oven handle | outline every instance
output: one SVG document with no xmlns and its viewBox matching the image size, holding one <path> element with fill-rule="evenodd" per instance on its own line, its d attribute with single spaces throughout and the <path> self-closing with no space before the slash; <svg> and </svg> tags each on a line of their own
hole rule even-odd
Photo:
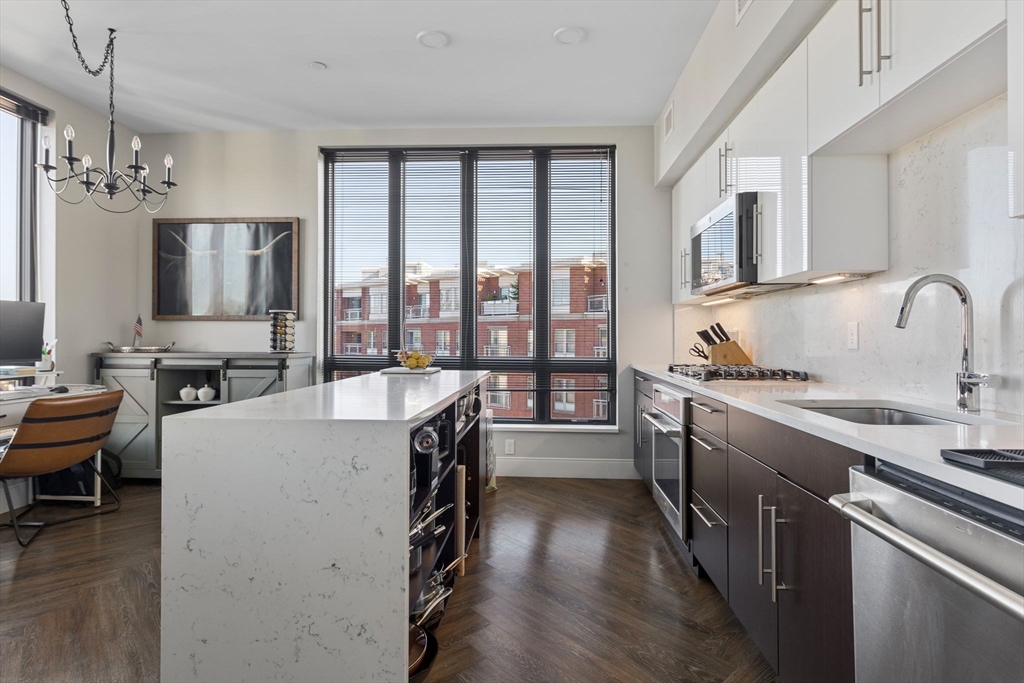
<svg viewBox="0 0 1024 683">
<path fill-rule="evenodd" d="M 870 499 L 854 500 L 854 493 L 832 495 L 828 503 L 846 518 L 899 549 L 957 584 L 1018 620 L 1024 623 L 1024 597 L 1007 588 L 880 519 L 862 507 L 871 503 Z"/>
<path fill-rule="evenodd" d="M 650 413 L 643 413 L 643 419 L 649 422 L 664 435 L 670 438 L 682 438 L 682 432 L 680 428 L 673 428 L 665 427 L 661 422 Z"/>
</svg>

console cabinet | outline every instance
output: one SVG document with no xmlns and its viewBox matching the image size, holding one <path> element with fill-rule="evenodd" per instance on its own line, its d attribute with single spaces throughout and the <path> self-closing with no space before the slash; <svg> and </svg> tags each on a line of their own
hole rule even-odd
<svg viewBox="0 0 1024 683">
<path fill-rule="evenodd" d="M 169 353 L 152 355 L 132 354 L 94 354 L 97 381 L 110 390 L 124 390 L 124 397 L 105 450 L 117 455 L 122 460 L 122 476 L 133 478 L 161 478 L 161 418 L 222 403 L 235 402 L 308 386 L 313 382 L 313 354 L 251 354 Z M 197 388 L 208 385 L 218 391 L 215 400 L 208 402 L 180 400 L 179 390 L 187 384 Z"/>
</svg>

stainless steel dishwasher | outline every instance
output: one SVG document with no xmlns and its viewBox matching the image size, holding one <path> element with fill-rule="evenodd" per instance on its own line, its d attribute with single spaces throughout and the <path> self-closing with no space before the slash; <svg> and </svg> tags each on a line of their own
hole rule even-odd
<svg viewBox="0 0 1024 683">
<path fill-rule="evenodd" d="M 852 468 L 851 493 L 833 496 L 829 503 L 851 521 L 856 681 L 1022 682 L 1024 674 L 1024 513 L 971 497 L 956 489 L 895 467 L 880 464 L 875 468 Z"/>
</svg>

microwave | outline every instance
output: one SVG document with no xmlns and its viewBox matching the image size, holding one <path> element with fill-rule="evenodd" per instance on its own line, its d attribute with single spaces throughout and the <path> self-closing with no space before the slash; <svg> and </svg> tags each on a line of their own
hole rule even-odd
<svg viewBox="0 0 1024 683">
<path fill-rule="evenodd" d="M 758 282 L 758 247 L 761 243 L 762 224 L 767 216 L 769 221 L 776 214 L 777 194 L 770 192 L 738 192 L 691 227 L 692 293 L 703 295 L 717 294 L 750 287 Z"/>
</svg>

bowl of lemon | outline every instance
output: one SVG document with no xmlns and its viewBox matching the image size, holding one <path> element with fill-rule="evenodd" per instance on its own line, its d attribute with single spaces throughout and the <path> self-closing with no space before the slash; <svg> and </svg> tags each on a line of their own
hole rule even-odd
<svg viewBox="0 0 1024 683">
<path fill-rule="evenodd" d="M 401 369 L 391 369 L 396 370 L 400 373 L 408 373 L 425 374 L 438 372 L 441 368 L 431 368 L 433 357 L 420 351 L 415 350 L 411 351 L 401 350 L 396 353 L 397 359 L 401 365 Z"/>
</svg>

